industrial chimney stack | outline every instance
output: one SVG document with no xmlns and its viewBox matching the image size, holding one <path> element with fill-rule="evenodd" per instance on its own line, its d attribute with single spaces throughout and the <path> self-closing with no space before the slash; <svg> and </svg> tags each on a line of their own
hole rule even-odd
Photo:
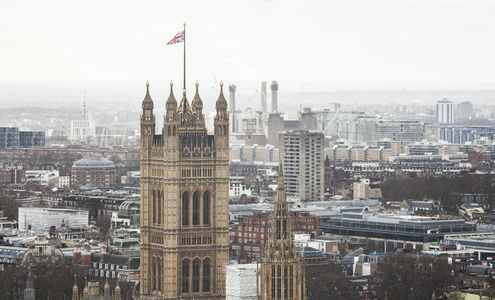
<svg viewBox="0 0 495 300">
<path fill-rule="evenodd" d="M 267 84 L 264 80 L 261 84 L 261 100 L 262 112 L 266 112 L 267 110 Z"/>
<path fill-rule="evenodd" d="M 233 84 L 229 86 L 229 90 L 230 94 L 229 99 L 229 110 L 231 111 L 235 111 L 235 98 L 236 86 Z"/>
<path fill-rule="evenodd" d="M 279 86 L 277 82 L 277 81 L 273 80 L 271 85 L 272 97 L 272 107 L 271 107 L 272 112 L 277 112 L 278 110 L 278 106 L 277 93 Z"/>
</svg>

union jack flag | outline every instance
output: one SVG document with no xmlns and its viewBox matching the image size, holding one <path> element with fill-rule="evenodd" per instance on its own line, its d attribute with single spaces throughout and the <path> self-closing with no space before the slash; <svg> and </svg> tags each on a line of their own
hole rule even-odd
<svg viewBox="0 0 495 300">
<path fill-rule="evenodd" d="M 166 45 L 176 44 L 177 43 L 184 42 L 185 38 L 185 30 L 183 30 L 175 35 L 172 40 L 169 41 Z"/>
</svg>

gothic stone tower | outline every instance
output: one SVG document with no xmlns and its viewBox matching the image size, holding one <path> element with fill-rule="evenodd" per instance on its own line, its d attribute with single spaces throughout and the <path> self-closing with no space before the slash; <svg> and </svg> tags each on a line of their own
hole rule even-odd
<svg viewBox="0 0 495 300">
<path fill-rule="evenodd" d="M 214 134 L 208 134 L 205 126 L 202 101 L 198 93 L 198 83 L 196 83 L 196 93 L 191 104 L 187 100 L 185 90 L 178 106 L 170 83 L 170 94 L 166 104 L 166 113 L 161 134 L 155 134 L 155 116 L 153 112 L 154 105 L 149 93 L 148 82 L 146 94 L 142 104 L 141 127 L 141 264 L 141 294 L 146 295 L 154 295 L 168 299 L 224 299 L 226 294 L 224 265 L 228 264 L 228 205 L 229 147 L 227 102 L 223 94 L 223 83 L 216 105 L 216 115 L 214 121 Z"/>
<path fill-rule="evenodd" d="M 300 257 L 297 253 L 293 241 L 293 237 L 291 219 L 285 195 L 284 181 L 283 177 L 282 164 L 280 164 L 277 192 L 277 198 L 270 219 L 270 231 L 268 241 L 261 261 L 260 276 L 260 295 L 262 300 L 275 300 L 279 299 L 300 300 L 305 300 L 305 282 Z"/>
</svg>

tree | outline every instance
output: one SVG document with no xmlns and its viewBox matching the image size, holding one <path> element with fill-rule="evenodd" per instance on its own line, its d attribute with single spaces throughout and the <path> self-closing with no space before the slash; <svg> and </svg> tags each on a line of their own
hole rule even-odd
<svg viewBox="0 0 495 300">
<path fill-rule="evenodd" d="M 111 217 L 110 217 L 106 215 L 99 215 L 96 219 L 95 221 L 96 225 L 99 229 L 101 234 L 102 234 L 103 240 L 107 240 L 109 235 L 109 231 L 111 227 Z"/>
<path fill-rule="evenodd" d="M 18 209 L 16 201 L 12 198 L 9 197 L 5 195 L 0 194 L 0 209 L 4 211 L 4 216 L 9 220 L 13 221 L 14 220 L 18 220 Z"/>
<path fill-rule="evenodd" d="M 0 272 L 0 294 L 2 299 L 12 299 L 14 300 L 19 299 L 19 300 L 23 299 L 23 293 L 26 286 L 27 272 L 27 268 L 18 265 L 4 264 L 4 270 Z"/>
<path fill-rule="evenodd" d="M 334 264 L 306 270 L 306 280 L 307 300 L 328 300 L 349 299 L 353 299 L 353 284 L 343 275 L 341 270 L 338 265 L 332 265 Z"/>
<path fill-rule="evenodd" d="M 414 300 L 431 299 L 434 290 L 436 295 L 441 295 L 449 290 L 450 286 L 454 285 L 456 277 L 451 275 L 452 268 L 443 256 L 433 256 L 399 253 L 385 258 L 378 271 L 373 277 L 373 281 L 376 287 L 377 295 L 382 299 L 387 292 L 388 299 L 405 300 Z"/>
</svg>

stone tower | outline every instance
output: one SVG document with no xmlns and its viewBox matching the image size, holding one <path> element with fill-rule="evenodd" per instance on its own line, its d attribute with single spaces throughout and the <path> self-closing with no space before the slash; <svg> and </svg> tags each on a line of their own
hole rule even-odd
<svg viewBox="0 0 495 300">
<path fill-rule="evenodd" d="M 268 241 L 261 261 L 260 274 L 260 299 L 265 300 L 285 299 L 294 300 L 305 300 L 305 280 L 301 264 L 301 260 L 294 246 L 291 219 L 285 195 L 284 181 L 283 177 L 282 164 L 280 164 L 277 192 L 277 199 L 274 205 L 270 220 L 270 229 Z"/>
<path fill-rule="evenodd" d="M 198 92 L 198 83 L 196 83 L 196 93 L 190 106 L 184 89 L 181 101 L 178 105 L 173 93 L 173 83 L 170 84 L 170 94 L 165 105 L 164 125 L 159 135 L 155 131 L 155 116 L 153 112 L 154 105 L 149 93 L 149 83 L 142 105 L 141 126 L 141 264 L 141 295 L 155 295 L 168 299 L 225 299 L 225 272 L 222 267 L 228 263 L 228 250 L 229 244 L 228 225 L 229 145 L 229 121 L 226 100 L 223 93 L 223 82 L 216 104 L 216 115 L 214 121 L 214 134 L 207 134 L 203 112 L 203 103 Z"/>
</svg>

